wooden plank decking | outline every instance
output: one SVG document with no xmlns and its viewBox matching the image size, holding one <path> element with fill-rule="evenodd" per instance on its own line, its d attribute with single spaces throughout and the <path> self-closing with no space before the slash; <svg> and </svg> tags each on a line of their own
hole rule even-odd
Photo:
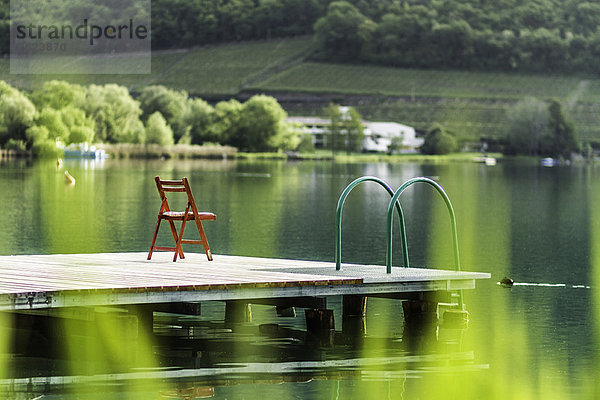
<svg viewBox="0 0 600 400">
<path fill-rule="evenodd" d="M 37 255 L 0 256 L 0 310 L 154 303 L 189 301 L 251 299 L 286 297 L 319 296 L 346 294 L 373 294 L 474 289 L 476 279 L 488 279 L 490 275 L 485 273 L 448 271 L 432 269 L 394 268 L 392 274 L 386 274 L 384 266 L 344 264 L 341 271 L 336 271 L 334 263 L 293 260 L 214 255 L 214 261 L 208 262 L 203 254 L 186 253 L 186 259 L 173 263 L 171 253 L 155 253 L 151 261 L 146 261 L 146 253 L 103 253 L 98 254 Z"/>
</svg>

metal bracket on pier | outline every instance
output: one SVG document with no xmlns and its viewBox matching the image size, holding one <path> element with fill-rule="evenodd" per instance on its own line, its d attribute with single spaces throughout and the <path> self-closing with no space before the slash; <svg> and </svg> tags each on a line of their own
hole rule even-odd
<svg viewBox="0 0 600 400">
<path fill-rule="evenodd" d="M 12 297 L 10 302 L 11 304 L 11 309 L 32 309 L 47 308 L 52 302 L 52 295 L 45 293 L 40 293 L 30 292 L 28 293 L 22 293 L 11 295 Z"/>
</svg>

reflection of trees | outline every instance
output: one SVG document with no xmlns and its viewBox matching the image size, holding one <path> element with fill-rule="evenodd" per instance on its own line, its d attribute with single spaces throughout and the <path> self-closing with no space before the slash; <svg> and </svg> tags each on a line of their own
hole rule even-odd
<svg viewBox="0 0 600 400">
<path fill-rule="evenodd" d="M 228 215 L 217 216 L 217 220 L 227 226 L 228 232 L 227 250 L 232 254 L 239 255 L 270 257 L 278 257 L 278 244 L 281 239 L 282 230 L 281 223 L 282 214 L 294 211 L 289 209 L 290 204 L 286 200 L 287 191 L 293 190 L 294 185 L 289 180 L 293 178 L 289 176 L 280 176 L 281 164 L 277 164 L 275 168 L 262 169 L 259 164 L 256 168 L 240 168 L 240 172 L 249 173 L 235 176 L 232 183 L 220 188 L 216 188 L 227 201 Z"/>
<path fill-rule="evenodd" d="M 64 171 L 58 170 L 53 163 L 38 163 L 39 175 L 39 203 L 34 206 L 39 214 L 41 239 L 46 253 L 80 253 L 112 251 L 105 246 L 106 239 L 110 232 L 106 225 L 110 215 L 109 204 L 105 203 L 106 183 L 92 170 L 87 170 L 68 163 L 69 173 L 76 178 L 76 186 L 65 185 Z"/>
<path fill-rule="evenodd" d="M 587 178 L 590 184 L 590 188 L 588 194 L 588 203 L 590 206 L 590 214 L 589 218 L 590 230 L 590 247 L 589 251 L 590 255 L 590 285 L 595 288 L 600 288 L 600 209 L 598 206 L 600 203 L 600 184 L 598 184 L 598 179 L 593 179 L 595 178 L 589 169 Z M 592 293 L 593 311 L 592 317 L 594 322 L 594 333 L 592 337 L 597 338 L 600 337 L 600 290 L 595 289 Z M 598 340 L 596 339 L 595 346 L 598 347 Z"/>
<path fill-rule="evenodd" d="M 0 254 L 6 255 L 19 254 L 26 254 L 32 252 L 42 252 L 43 246 L 38 239 L 40 219 L 33 210 L 38 209 L 39 199 L 39 188 L 38 181 L 35 171 L 23 162 L 19 162 L 14 164 L 2 165 L 2 179 L 0 179 L 0 192 L 2 196 L 3 208 L 7 216 L 0 231 Z"/>
</svg>

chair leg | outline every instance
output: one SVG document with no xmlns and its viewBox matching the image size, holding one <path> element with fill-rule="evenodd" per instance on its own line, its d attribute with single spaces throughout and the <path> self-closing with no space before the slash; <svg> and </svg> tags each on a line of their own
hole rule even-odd
<svg viewBox="0 0 600 400">
<path fill-rule="evenodd" d="M 175 244 L 175 253 L 173 259 L 175 263 L 178 257 L 182 259 L 185 258 L 182 246 L 184 230 L 185 230 L 186 220 L 182 221 L 182 223 L 179 234 L 173 221 L 169 220 L 169 225 Z M 196 224 L 201 240 L 192 242 L 198 243 L 203 245 L 208 261 L 212 261 L 213 259 L 207 238 L 201 221 L 195 220 Z M 147 259 L 150 260 L 154 250 L 161 221 L 159 217 L 156 225 Z"/>
<path fill-rule="evenodd" d="M 181 259 L 185 259 L 184 254 L 181 245 L 182 239 L 183 241 L 183 236 L 186 222 L 186 218 L 184 218 L 182 222 L 181 229 L 177 240 L 176 241 L 176 250 L 173 258 L 173 262 L 176 262 L 178 254 L 179 254 Z"/>
<path fill-rule="evenodd" d="M 150 249 L 148 255 L 147 260 L 151 260 L 151 259 L 156 241 L 158 232 L 159 230 L 160 223 L 161 221 L 159 217 L 157 220 L 157 221 L 153 237 L 151 243 Z"/>
<path fill-rule="evenodd" d="M 180 239 L 179 238 L 174 222 L 171 220 L 169 220 L 170 227 L 176 247 L 177 250 L 175 251 L 179 253 L 180 258 L 185 258 L 181 246 L 177 247 L 177 244 Z M 176 257 L 175 260 L 173 261 L 176 261 Z"/>
<path fill-rule="evenodd" d="M 200 220 L 195 220 L 202 243 L 205 250 L 205 251 L 208 261 L 212 261 L 213 260 L 212 255 L 207 238 L 204 231 L 203 226 Z"/>
</svg>

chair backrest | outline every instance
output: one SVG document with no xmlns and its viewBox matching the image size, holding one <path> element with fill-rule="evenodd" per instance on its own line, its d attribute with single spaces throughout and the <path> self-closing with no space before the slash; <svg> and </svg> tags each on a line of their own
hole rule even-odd
<svg viewBox="0 0 600 400">
<path fill-rule="evenodd" d="M 155 180 L 158 191 L 162 202 L 161 213 L 164 211 L 170 211 L 167 199 L 166 192 L 183 192 L 187 194 L 188 202 L 186 209 L 186 211 L 190 208 L 193 210 L 194 214 L 198 214 L 197 208 L 193 196 L 187 177 L 183 177 L 182 179 L 178 180 L 161 180 L 159 176 L 155 176 Z"/>
</svg>

